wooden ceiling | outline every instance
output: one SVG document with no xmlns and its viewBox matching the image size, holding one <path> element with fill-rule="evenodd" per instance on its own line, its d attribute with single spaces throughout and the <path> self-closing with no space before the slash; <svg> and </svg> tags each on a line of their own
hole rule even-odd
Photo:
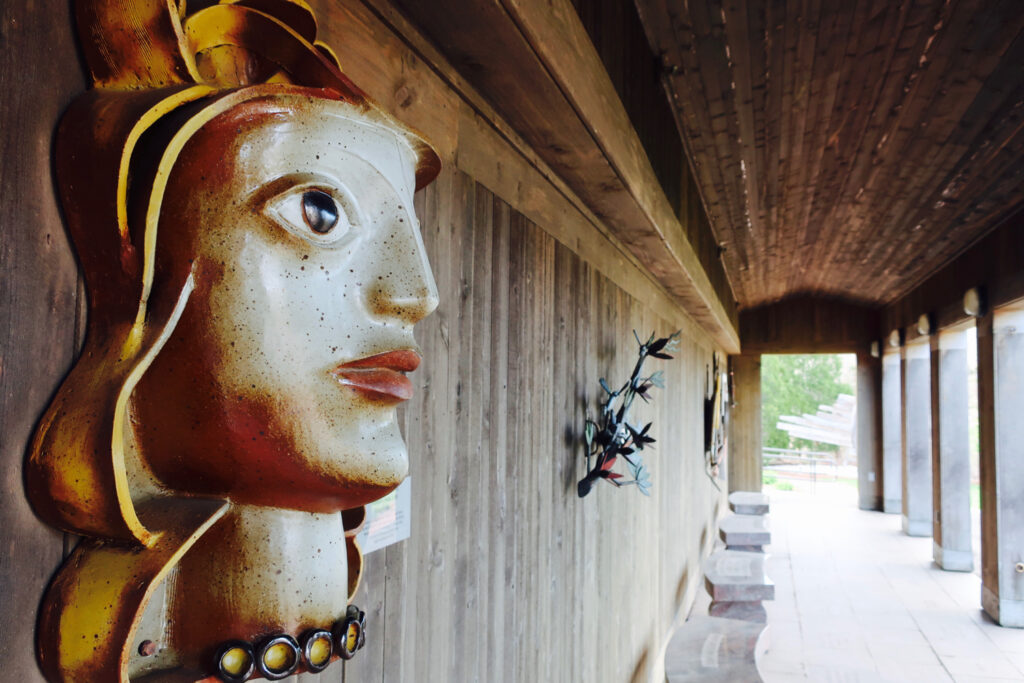
<svg viewBox="0 0 1024 683">
<path fill-rule="evenodd" d="M 744 309 L 798 294 L 829 296 L 872 305 L 892 302 L 988 232 L 1024 202 L 1024 2 L 943 0 L 805 0 L 798 2 L 743 0 L 635 0 L 653 49 L 663 57 L 666 84 L 723 257 L 736 298 Z"/>
</svg>

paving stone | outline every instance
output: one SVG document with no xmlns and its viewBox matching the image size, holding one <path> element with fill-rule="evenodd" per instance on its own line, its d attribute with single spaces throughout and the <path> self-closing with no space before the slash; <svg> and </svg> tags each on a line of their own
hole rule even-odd
<svg viewBox="0 0 1024 683">
<path fill-rule="evenodd" d="M 977 574 L 945 571 L 931 563 L 932 539 L 905 536 L 896 517 L 858 510 L 855 489 L 841 485 L 818 485 L 816 497 L 797 492 L 772 492 L 774 534 L 770 557 L 766 555 L 766 572 L 774 579 L 786 579 L 787 588 L 778 582 L 775 601 L 763 603 L 769 615 L 773 647 L 763 659 L 764 679 L 774 682 L 773 671 L 790 671 L 802 664 L 810 681 L 853 680 L 926 683 L 1013 680 L 1024 681 L 1024 630 L 996 626 L 980 608 L 981 581 Z M 788 614 L 786 622 L 775 617 L 779 614 Z"/>
<path fill-rule="evenodd" d="M 768 514 L 769 510 L 769 498 L 766 494 L 759 492 L 741 491 L 737 491 L 730 494 L 728 498 L 730 509 L 737 514 L 754 515 L 761 515 Z"/>
</svg>

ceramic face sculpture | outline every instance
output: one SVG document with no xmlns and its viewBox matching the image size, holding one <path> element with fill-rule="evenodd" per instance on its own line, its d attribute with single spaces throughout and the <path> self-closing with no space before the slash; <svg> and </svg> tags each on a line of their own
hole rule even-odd
<svg viewBox="0 0 1024 683">
<path fill-rule="evenodd" d="M 437 298 L 412 209 L 415 155 L 393 131 L 365 121 L 352 106 L 328 100 L 281 96 L 245 102 L 210 122 L 189 141 L 170 179 L 167 193 L 182 200 L 164 208 L 161 222 L 174 232 L 173 244 L 158 253 L 157 267 L 172 272 L 190 271 L 195 285 L 175 329 L 134 390 L 140 447 L 158 480 L 173 489 L 230 498 L 235 502 L 325 513 L 360 506 L 389 492 L 406 476 L 406 450 L 394 420 L 396 405 L 411 396 L 412 387 L 404 372 L 415 370 L 419 360 L 411 327 L 434 308 Z"/>
<path fill-rule="evenodd" d="M 40 664 L 51 681 L 242 680 L 324 669 L 334 658 L 351 656 L 362 644 L 362 614 L 347 604 L 358 583 L 361 560 L 354 538 L 365 504 L 393 490 L 407 474 L 407 453 L 395 420 L 396 407 L 413 393 L 408 374 L 420 363 L 412 327 L 438 304 L 412 205 L 413 192 L 437 175 L 437 158 L 420 138 L 381 112 L 341 74 L 329 50 L 314 43 L 316 24 L 305 5 L 287 0 L 224 3 L 185 16 L 174 3 L 111 3 L 95 0 L 77 5 L 80 32 L 98 42 L 83 47 L 97 86 L 68 109 L 57 137 L 57 173 L 69 229 L 80 256 L 89 294 L 89 325 L 84 352 L 42 420 L 27 465 L 27 491 L 38 514 L 53 525 L 86 536 L 54 579 L 43 603 L 38 636 Z M 128 34 L 147 49 L 123 41 L 127 27 L 148 26 L 148 35 Z"/>
</svg>

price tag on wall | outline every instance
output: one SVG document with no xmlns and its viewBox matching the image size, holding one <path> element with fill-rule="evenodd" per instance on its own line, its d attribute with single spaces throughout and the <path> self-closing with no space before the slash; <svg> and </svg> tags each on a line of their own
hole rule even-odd
<svg viewBox="0 0 1024 683">
<path fill-rule="evenodd" d="M 411 478 L 407 478 L 394 491 L 383 498 L 367 505 L 367 516 L 363 530 L 357 536 L 362 552 L 366 554 L 406 539 L 410 536 L 411 523 L 410 519 L 411 505 Z"/>
</svg>

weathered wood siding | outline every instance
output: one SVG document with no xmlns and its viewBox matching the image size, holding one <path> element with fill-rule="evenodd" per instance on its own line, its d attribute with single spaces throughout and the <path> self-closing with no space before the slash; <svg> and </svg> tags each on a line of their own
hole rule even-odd
<svg viewBox="0 0 1024 683">
<path fill-rule="evenodd" d="M 682 322 L 651 311 L 465 174 L 448 173 L 420 198 L 423 227 L 442 298 L 441 308 L 417 332 L 426 353 L 418 381 L 425 388 L 406 409 L 406 434 L 411 450 L 414 517 L 411 540 L 370 556 L 362 603 L 371 607 L 375 648 L 349 665 L 348 681 L 645 681 L 655 668 L 662 640 L 678 608 L 693 594 L 702 554 L 714 536 L 713 518 L 720 497 L 703 474 L 701 416 L 703 383 L 711 351 L 684 323 L 683 353 L 672 362 L 651 361 L 666 371 L 668 387 L 637 415 L 654 422 L 658 443 L 648 459 L 657 479 L 652 498 L 602 485 L 581 501 L 574 493 L 581 472 L 580 419 L 601 393 L 596 378 L 606 376 L 612 384 L 628 376 L 635 358 L 631 329 L 669 331 Z M 450 206 L 450 220 L 439 223 L 438 211 Z"/>
<path fill-rule="evenodd" d="M 352 78 L 404 121 L 424 131 L 437 145 L 446 163 L 441 178 L 417 197 L 423 232 L 442 298 L 441 307 L 418 330 L 426 361 L 414 378 L 420 390 L 403 412 L 412 465 L 413 538 L 366 557 L 366 578 L 356 601 L 369 611 L 369 645 L 352 664 L 302 681 L 624 681 L 657 679 L 662 646 L 672 621 L 700 589 L 700 562 L 709 549 L 722 499 L 703 474 L 702 419 L 704 380 L 716 346 L 563 183 L 385 2 L 317 2 L 326 33 Z M 3 148 L 0 157 L 0 258 L 0 449 L 4 501 L 0 514 L 0 646 L 5 680 L 39 681 L 32 645 L 38 600 L 70 541 L 36 521 L 24 500 L 21 468 L 33 426 L 72 361 L 82 330 L 79 277 L 54 198 L 50 173 L 52 133 L 62 109 L 84 86 L 65 0 L 13 5 L 0 28 Z M 655 421 L 656 448 L 648 459 L 656 481 L 652 499 L 602 486 L 582 501 L 574 493 L 583 468 L 578 433 L 585 411 L 596 400 L 600 375 L 614 383 L 627 377 L 635 357 L 632 331 L 684 331 L 678 359 L 664 364 L 669 386 L 637 415 Z"/>
</svg>

